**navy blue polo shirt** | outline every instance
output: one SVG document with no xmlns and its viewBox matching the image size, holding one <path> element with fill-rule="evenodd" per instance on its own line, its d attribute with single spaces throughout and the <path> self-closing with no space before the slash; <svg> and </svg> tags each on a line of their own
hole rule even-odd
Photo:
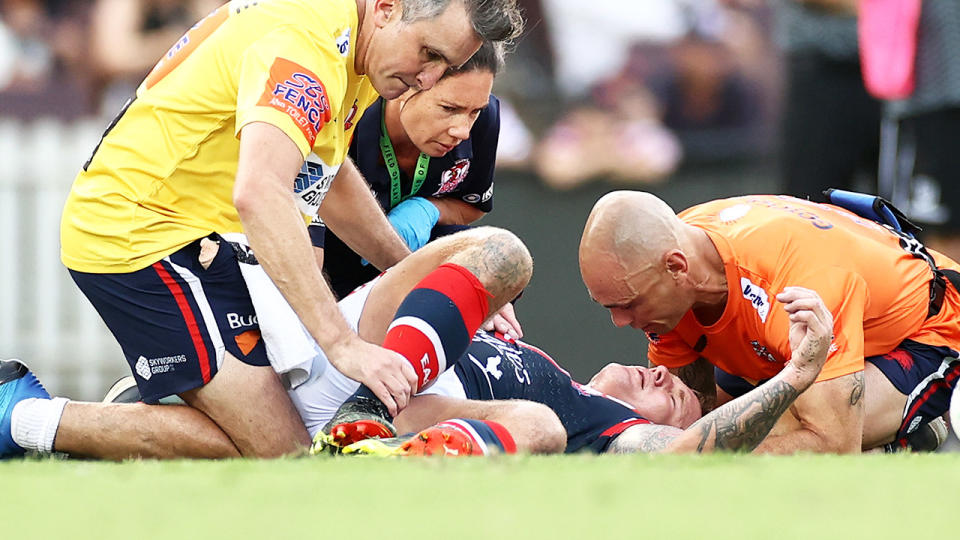
<svg viewBox="0 0 960 540">
<path fill-rule="evenodd" d="M 446 198 L 455 197 L 487 213 L 493 209 L 493 179 L 500 126 L 499 99 L 491 94 L 487 107 L 481 111 L 470 133 L 470 138 L 463 141 L 443 157 L 431 158 L 425 180 L 413 196 Z M 385 100 L 381 98 L 372 104 L 364 113 L 356 128 L 349 152 L 350 157 L 371 187 L 372 192 L 386 213 L 390 211 L 390 177 L 380 150 L 381 117 Z M 311 227 L 311 237 L 315 246 L 324 248 L 324 270 L 337 297 L 341 298 L 379 273 L 372 265 L 361 266 L 361 259 L 334 234 L 316 221 Z M 404 198 L 409 197 L 413 180 L 401 170 L 401 192 Z M 457 230 L 457 227 L 446 227 L 438 225 L 433 232 L 434 237 Z"/>
</svg>

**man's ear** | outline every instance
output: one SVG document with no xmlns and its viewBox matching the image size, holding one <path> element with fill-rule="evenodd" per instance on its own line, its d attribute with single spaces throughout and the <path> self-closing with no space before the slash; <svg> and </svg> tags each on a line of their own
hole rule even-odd
<svg viewBox="0 0 960 540">
<path fill-rule="evenodd" d="M 675 280 L 682 273 L 686 273 L 688 270 L 688 262 L 684 253 L 677 249 L 673 249 L 664 254 L 663 261 L 664 266 Z"/>
<path fill-rule="evenodd" d="M 376 26 L 382 28 L 395 16 L 399 17 L 401 10 L 400 3 L 396 0 L 373 0 L 373 19 Z"/>
</svg>

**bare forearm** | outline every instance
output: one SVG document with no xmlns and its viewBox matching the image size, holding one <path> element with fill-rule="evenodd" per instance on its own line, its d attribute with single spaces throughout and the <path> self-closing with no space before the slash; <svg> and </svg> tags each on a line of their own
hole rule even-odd
<svg viewBox="0 0 960 540">
<path fill-rule="evenodd" d="M 467 225 L 476 221 L 485 215 L 484 212 L 465 202 L 457 199 L 449 198 L 445 198 L 429 197 L 428 200 L 437 207 L 440 213 L 438 224 L 443 225 Z"/>
<path fill-rule="evenodd" d="M 310 243 L 306 229 L 290 193 L 274 187 L 267 187 L 257 192 L 256 201 L 237 205 L 244 228 L 251 246 L 264 269 L 319 344 L 326 349 L 335 345 L 353 334 L 336 305 L 336 301 L 323 279 Z"/>
<path fill-rule="evenodd" d="M 347 159 L 333 182 L 319 213 L 328 227 L 354 251 L 376 267 L 382 269 L 391 267 L 410 253 L 409 249 L 393 228 L 383 211 L 372 195 L 368 186 L 353 164 Z"/>
<path fill-rule="evenodd" d="M 745 395 L 718 408 L 694 424 L 668 446 L 666 450 L 676 452 L 706 452 L 718 450 L 751 451 L 760 444 L 781 416 L 811 383 L 813 379 L 800 374 L 790 364 L 773 379 Z"/>
<path fill-rule="evenodd" d="M 805 404 L 801 408 L 801 400 L 797 400 L 797 410 L 800 414 L 800 428 L 772 436 L 763 441 L 756 450 L 761 453 L 790 454 L 798 452 L 833 453 L 857 453 L 861 452 L 864 415 L 863 399 L 864 379 L 862 371 L 835 380 L 818 383 L 815 387 L 830 384 L 839 388 L 832 394 L 804 396 L 803 401 L 813 401 L 818 413 L 810 415 L 811 405 Z"/>
</svg>

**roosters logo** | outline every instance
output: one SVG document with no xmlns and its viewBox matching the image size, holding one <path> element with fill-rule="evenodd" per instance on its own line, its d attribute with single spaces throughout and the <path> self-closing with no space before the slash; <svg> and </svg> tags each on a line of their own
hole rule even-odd
<svg viewBox="0 0 960 540">
<path fill-rule="evenodd" d="M 455 164 L 441 175 L 441 183 L 438 191 L 433 194 L 438 195 L 452 192 L 465 180 L 468 174 L 470 166 L 470 160 L 465 158 L 456 161 Z"/>
</svg>

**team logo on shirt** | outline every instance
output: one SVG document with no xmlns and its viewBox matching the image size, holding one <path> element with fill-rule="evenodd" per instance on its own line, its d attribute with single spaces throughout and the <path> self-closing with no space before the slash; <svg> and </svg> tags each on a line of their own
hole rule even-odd
<svg viewBox="0 0 960 540">
<path fill-rule="evenodd" d="M 304 162 L 294 182 L 294 190 L 298 207 L 301 212 L 309 216 L 315 216 L 330 187 L 333 179 L 339 169 L 339 166 L 334 167 L 326 164 L 317 154 L 311 153 Z"/>
<path fill-rule="evenodd" d="M 765 290 L 753 283 L 745 277 L 741 277 L 741 286 L 743 297 L 749 301 L 760 317 L 764 324 L 769 313 L 770 305 L 768 294 Z"/>
<path fill-rule="evenodd" d="M 356 116 L 358 112 L 358 101 L 359 100 L 355 99 L 352 106 L 343 122 L 344 131 L 346 131 L 353 127 Z"/>
<path fill-rule="evenodd" d="M 758 340 L 751 340 L 750 343 L 755 353 L 761 358 L 769 362 L 775 363 L 780 361 L 768 350 L 766 346 L 761 345 Z"/>
<path fill-rule="evenodd" d="M 492 197 L 493 196 L 494 186 L 492 182 L 488 189 L 484 192 L 481 198 L 481 202 L 485 202 L 489 201 Z"/>
<path fill-rule="evenodd" d="M 270 69 L 270 74 L 265 86 L 265 90 L 257 105 L 271 107 L 288 115 L 302 132 L 310 147 L 312 147 L 322 127 L 331 120 L 332 115 L 326 90 L 323 84 L 315 74 L 292 61 L 282 58 L 276 58 Z"/>
<path fill-rule="evenodd" d="M 350 40 L 351 30 L 348 26 L 341 35 L 337 37 L 335 43 L 338 50 L 340 54 L 344 57 L 348 56 L 350 47 Z"/>
<path fill-rule="evenodd" d="M 464 158 L 456 161 L 452 167 L 442 173 L 440 187 L 434 194 L 436 196 L 454 191 L 465 179 L 469 171 L 470 165 L 470 159 Z"/>
</svg>

